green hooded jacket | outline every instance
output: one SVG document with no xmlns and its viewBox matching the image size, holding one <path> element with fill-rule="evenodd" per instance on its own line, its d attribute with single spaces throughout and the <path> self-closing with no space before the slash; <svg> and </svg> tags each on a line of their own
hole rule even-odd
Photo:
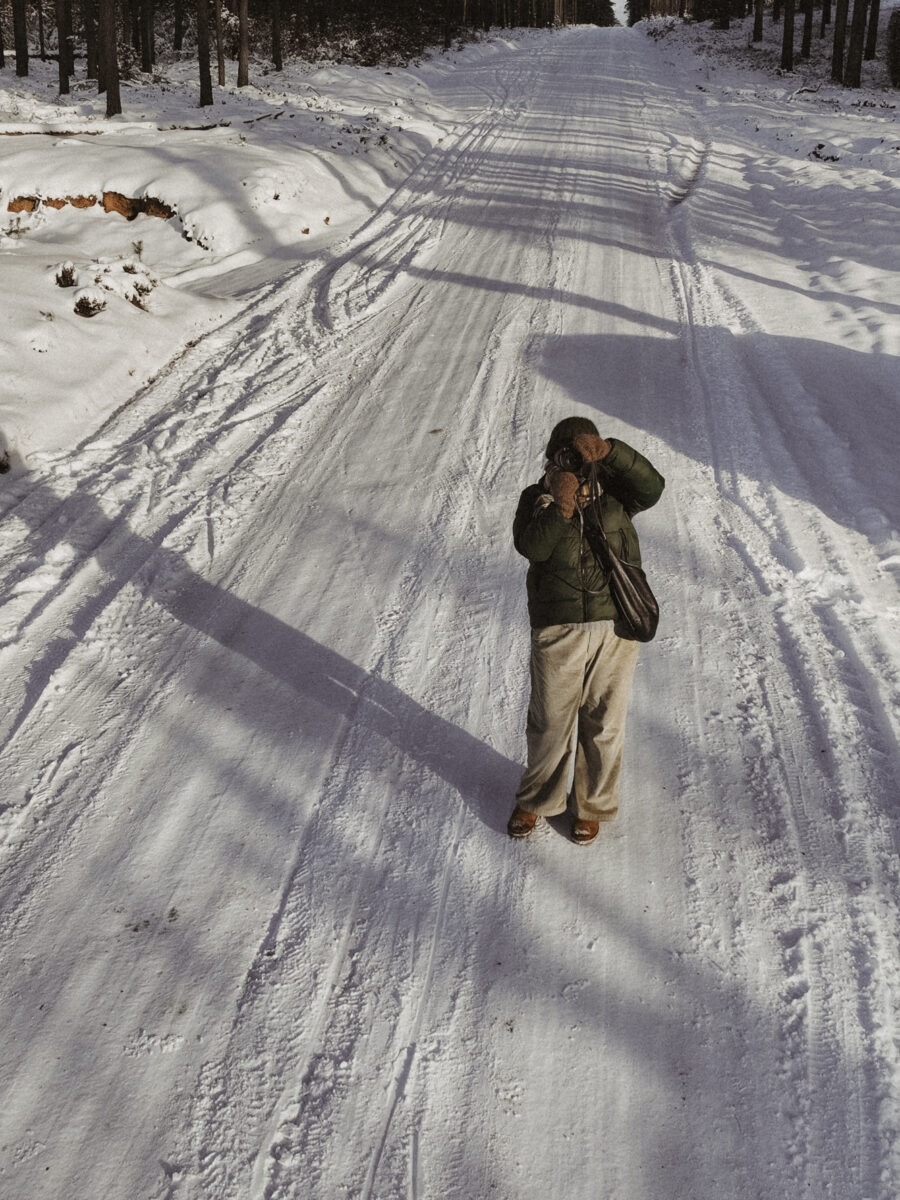
<svg viewBox="0 0 900 1200">
<path fill-rule="evenodd" d="M 523 490 L 512 527 L 515 547 L 529 562 L 526 583 L 531 628 L 613 619 L 618 615 L 608 587 L 606 574 L 584 539 L 580 513 L 566 519 L 550 499 L 544 480 Z M 612 549 L 622 560 L 641 565 L 639 539 L 631 520 L 636 513 L 652 507 L 661 496 L 665 482 L 649 461 L 626 443 L 609 438 L 611 449 L 601 462 L 600 480 L 604 489 L 600 500 L 602 523 Z"/>
</svg>

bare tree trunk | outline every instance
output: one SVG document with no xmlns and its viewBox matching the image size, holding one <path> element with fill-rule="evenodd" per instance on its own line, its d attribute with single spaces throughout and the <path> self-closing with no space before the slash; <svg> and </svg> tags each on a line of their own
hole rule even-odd
<svg viewBox="0 0 900 1200">
<path fill-rule="evenodd" d="M 843 82 L 844 74 L 844 53 L 847 21 L 849 6 L 849 0 L 837 0 L 836 4 L 832 56 L 831 79 L 836 82 Z"/>
<path fill-rule="evenodd" d="M 74 77 L 75 71 L 75 61 L 73 15 L 72 0 L 63 0 L 63 6 L 65 29 L 66 63 L 66 68 L 69 78 Z"/>
<path fill-rule="evenodd" d="M 279 72 L 283 70 L 282 36 L 281 19 L 281 9 L 280 0 L 271 0 L 272 34 L 272 54 L 274 69 Z"/>
<path fill-rule="evenodd" d="M 781 62 L 781 69 L 789 72 L 793 71 L 794 47 L 795 0 L 784 0 L 784 17 Z"/>
<path fill-rule="evenodd" d="M 148 74 L 152 73 L 154 57 L 154 17 L 152 0 L 140 0 L 139 13 L 141 32 L 141 68 L 144 73 Z"/>
<path fill-rule="evenodd" d="M 827 28 L 831 23 L 832 14 L 831 9 L 831 0 L 822 0 L 822 15 L 820 29 L 820 37 L 824 37 Z"/>
<path fill-rule="evenodd" d="M 220 87 L 225 85 L 225 66 L 224 35 L 222 15 L 222 0 L 215 0 L 215 16 L 216 38 L 218 84 Z"/>
<path fill-rule="evenodd" d="M 106 93 L 106 114 L 108 118 L 121 113 L 117 35 L 117 0 L 98 0 L 98 34 L 99 66 L 102 88 Z"/>
<path fill-rule="evenodd" d="M 23 77 L 28 76 L 28 65 L 29 61 L 27 35 L 26 16 L 26 7 L 25 0 L 13 0 L 12 6 L 13 16 L 13 30 L 16 64 L 16 76 Z"/>
<path fill-rule="evenodd" d="M 870 61 L 874 59 L 876 55 L 878 27 L 880 12 L 880 0 L 870 0 L 871 5 L 870 9 L 868 29 L 866 40 L 864 57 L 865 61 Z"/>
<path fill-rule="evenodd" d="M 86 48 L 86 74 L 88 79 L 97 79 L 99 74 L 98 69 L 97 18 L 96 0 L 84 0 L 83 13 Z"/>
<path fill-rule="evenodd" d="M 754 0 L 754 24 L 753 29 L 752 40 L 755 44 L 763 41 L 763 34 L 764 0 Z"/>
<path fill-rule="evenodd" d="M 176 54 L 180 54 L 183 50 L 184 28 L 184 5 L 183 0 L 175 0 L 174 7 L 173 49 Z"/>
<path fill-rule="evenodd" d="M 851 27 L 844 78 L 844 86 L 856 88 L 861 85 L 861 72 L 863 57 L 868 9 L 868 0 L 854 0 L 852 14 Z"/>
<path fill-rule="evenodd" d="M 246 86 L 249 82 L 249 29 L 248 0 L 238 0 L 239 40 L 238 68 L 237 87 Z"/>
<path fill-rule="evenodd" d="M 64 0 L 55 0 L 55 12 L 57 31 L 58 53 L 58 75 L 59 95 L 69 95 L 69 82 L 65 9 Z"/>
<path fill-rule="evenodd" d="M 802 41 L 800 55 L 801 59 L 809 59 L 811 52 L 811 46 L 813 27 L 813 0 L 803 0 L 804 8 L 803 6 L 804 19 Z"/>
<path fill-rule="evenodd" d="M 37 11 L 38 21 L 39 49 L 39 55 L 42 62 L 46 62 L 45 26 L 44 21 L 43 4 L 42 0 L 36 0 L 35 5 Z"/>
<path fill-rule="evenodd" d="M 200 90 L 200 107 L 213 105 L 212 82 L 210 68 L 209 28 L 208 0 L 197 0 L 196 24 Z"/>
</svg>

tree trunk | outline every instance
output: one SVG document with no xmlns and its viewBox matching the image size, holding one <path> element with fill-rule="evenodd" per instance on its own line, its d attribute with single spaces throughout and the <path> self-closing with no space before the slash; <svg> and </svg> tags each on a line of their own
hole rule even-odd
<svg viewBox="0 0 900 1200">
<path fill-rule="evenodd" d="M 72 0 L 63 0 L 63 13 L 65 37 L 66 70 L 69 77 L 73 77 L 75 73 L 75 57 Z"/>
<path fill-rule="evenodd" d="M 772 13 L 772 19 L 773 23 L 778 23 L 782 17 L 782 6 L 783 8 L 782 0 L 773 0 Z"/>
<path fill-rule="evenodd" d="M 57 30 L 58 54 L 58 88 L 60 96 L 69 94 L 69 82 L 65 8 L 64 0 L 55 0 L 55 14 Z"/>
<path fill-rule="evenodd" d="M 84 0 L 83 14 L 86 48 L 86 75 L 88 79 L 98 79 L 99 75 L 98 64 L 97 21 L 96 0 Z"/>
<path fill-rule="evenodd" d="M 210 66 L 209 26 L 208 0 L 197 0 L 196 19 L 197 46 L 200 88 L 200 107 L 209 106 L 213 104 L 212 84 Z"/>
<path fill-rule="evenodd" d="M 25 0 L 13 0 L 12 6 L 13 16 L 13 30 L 16 64 L 16 75 L 22 77 L 27 76 L 29 59 L 28 50 L 26 17 L 26 5 Z"/>
<path fill-rule="evenodd" d="M 843 83 L 848 87 L 858 88 L 861 84 L 861 72 L 863 57 L 868 9 L 868 0 L 854 0 L 852 13 L 851 28 Z"/>
<path fill-rule="evenodd" d="M 811 54 L 811 47 L 814 15 L 813 10 L 813 0 L 804 0 L 804 21 L 800 57 L 803 59 L 809 59 Z"/>
<path fill-rule="evenodd" d="M 180 54 L 183 50 L 184 28 L 184 5 L 183 0 L 175 0 L 174 11 L 173 49 L 176 54 Z"/>
<path fill-rule="evenodd" d="M 281 20 L 281 9 L 280 0 L 271 0 L 272 34 L 272 52 L 273 64 L 276 71 L 283 71 L 282 33 Z"/>
<path fill-rule="evenodd" d="M 215 0 L 216 52 L 217 50 L 217 68 L 218 82 L 219 86 L 225 86 L 225 66 L 224 33 L 222 14 L 222 0 Z"/>
<path fill-rule="evenodd" d="M 753 43 L 760 43 L 763 39 L 764 0 L 754 0 L 754 21 L 752 39 Z"/>
<path fill-rule="evenodd" d="M 238 69 L 237 86 L 242 87 L 249 84 L 249 29 L 248 0 L 238 0 L 239 40 Z"/>
<path fill-rule="evenodd" d="M 849 0 L 836 0 L 832 56 L 831 79 L 836 82 L 843 82 L 844 72 L 844 53 Z"/>
<path fill-rule="evenodd" d="M 832 15 L 831 8 L 831 0 L 822 0 L 822 15 L 820 29 L 820 37 L 824 37 L 827 28 L 830 24 Z"/>
<path fill-rule="evenodd" d="M 121 106 L 117 38 L 117 0 L 98 0 L 98 36 L 99 66 L 102 88 L 106 93 L 106 114 L 108 118 L 121 113 Z"/>
<path fill-rule="evenodd" d="M 794 46 L 795 0 L 784 0 L 784 17 L 781 62 L 780 64 L 782 71 L 793 72 Z"/>
<path fill-rule="evenodd" d="M 878 27 L 880 12 L 880 0 L 870 0 L 871 5 L 870 9 L 868 29 L 866 40 L 864 58 L 867 62 L 875 58 L 876 54 Z"/>
<path fill-rule="evenodd" d="M 154 17 L 152 0 L 140 0 L 139 9 L 141 54 L 141 70 L 146 74 L 152 74 L 154 55 Z"/>
<path fill-rule="evenodd" d="M 35 6 L 37 11 L 38 21 L 39 47 L 39 55 L 42 62 L 46 61 L 45 27 L 44 20 L 43 4 L 42 0 L 36 0 Z M 0 65 L 2 65 L 2 60 L 0 60 Z"/>
</svg>

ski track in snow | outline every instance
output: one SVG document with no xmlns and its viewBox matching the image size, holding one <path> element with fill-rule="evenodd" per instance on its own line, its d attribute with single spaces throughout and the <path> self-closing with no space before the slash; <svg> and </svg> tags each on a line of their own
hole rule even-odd
<svg viewBox="0 0 900 1200">
<path fill-rule="evenodd" d="M 83 444 L 5 489 L 1 599 L 8 789 L 0 809 L 0 920 L 8 1009 L 0 1195 L 177 1198 L 600 1196 L 622 1200 L 800 1196 L 895 1200 L 900 1120 L 897 821 L 898 603 L 888 507 L 875 482 L 855 472 L 789 341 L 714 255 L 710 195 L 738 171 L 686 83 L 659 71 L 658 48 L 635 32 L 570 30 L 483 66 L 461 66 L 446 100 L 462 113 L 457 138 L 425 158 L 391 200 L 328 260 L 263 289 L 242 313 L 193 346 Z M 646 560 L 666 613 L 658 643 L 642 652 L 633 710 L 625 815 L 589 853 L 573 847 L 554 825 L 513 846 L 503 832 L 522 755 L 528 654 L 522 566 L 508 543 L 518 489 L 537 475 L 548 427 L 573 407 L 647 452 L 669 479 L 663 503 L 640 520 Z"/>
</svg>

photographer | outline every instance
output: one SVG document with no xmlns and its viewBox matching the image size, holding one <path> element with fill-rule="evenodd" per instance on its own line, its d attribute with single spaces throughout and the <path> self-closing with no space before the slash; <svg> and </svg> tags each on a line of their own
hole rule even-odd
<svg viewBox="0 0 900 1200">
<path fill-rule="evenodd" d="M 538 818 L 564 813 L 572 751 L 575 742 L 572 839 L 584 845 L 596 839 L 600 822 L 613 819 L 617 812 L 626 715 L 639 645 L 627 632 L 610 589 L 610 557 L 606 548 L 624 562 L 640 565 L 640 549 L 631 516 L 657 503 L 665 482 L 647 459 L 622 441 L 602 438 L 591 420 L 572 416 L 558 423 L 550 435 L 544 479 L 522 492 L 513 526 L 514 545 L 529 562 L 526 582 L 531 633 L 531 694 L 527 723 L 527 763 L 508 825 L 509 836 L 522 839 L 531 833 Z"/>
</svg>

